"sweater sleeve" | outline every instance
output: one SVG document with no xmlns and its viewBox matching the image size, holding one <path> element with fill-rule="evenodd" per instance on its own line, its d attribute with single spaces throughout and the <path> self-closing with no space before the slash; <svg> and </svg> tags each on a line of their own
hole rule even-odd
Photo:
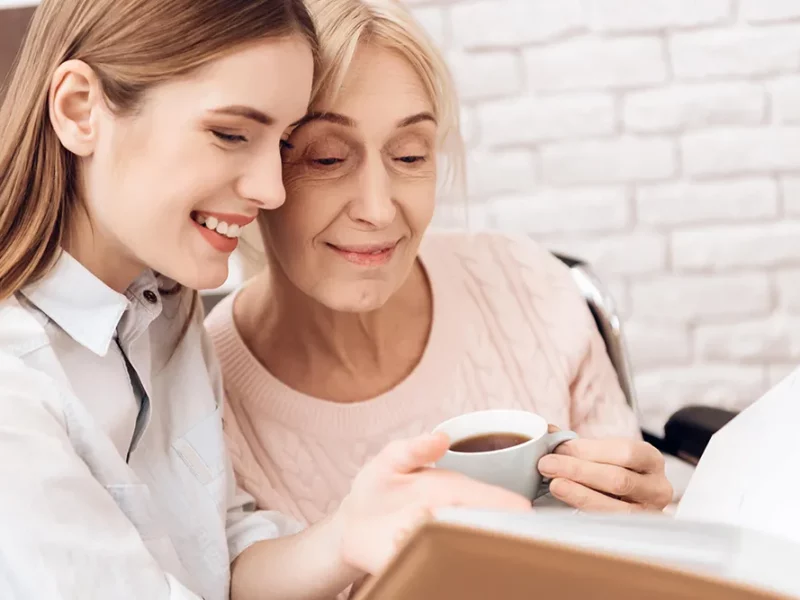
<svg viewBox="0 0 800 600">
<path fill-rule="evenodd" d="M 523 268 L 523 278 L 531 303 L 526 307 L 532 320 L 540 322 L 540 336 L 553 365 L 557 365 L 569 390 L 569 426 L 581 436 L 598 438 L 617 437 L 640 438 L 641 434 L 635 414 L 628 405 L 602 338 L 589 309 L 568 268 L 550 252 L 529 238 L 521 237 L 508 237 L 510 253 Z"/>
<path fill-rule="evenodd" d="M 641 434 L 636 417 L 626 400 L 600 334 L 590 321 L 587 325 L 585 351 L 570 386 L 570 394 L 572 402 L 572 428 L 583 437 L 601 438 L 616 437 L 640 438 Z"/>
</svg>

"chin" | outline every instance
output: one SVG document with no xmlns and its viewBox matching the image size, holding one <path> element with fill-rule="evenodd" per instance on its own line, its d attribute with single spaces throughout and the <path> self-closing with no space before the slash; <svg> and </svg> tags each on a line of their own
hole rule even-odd
<svg viewBox="0 0 800 600">
<path fill-rule="evenodd" d="M 176 281 L 185 287 L 196 290 L 206 290 L 215 289 L 224 284 L 228 277 L 229 270 L 228 270 L 227 261 L 224 265 L 208 264 L 196 266 L 190 271 L 187 269 L 183 269 L 179 276 L 171 275 L 167 273 L 162 273 Z"/>
</svg>

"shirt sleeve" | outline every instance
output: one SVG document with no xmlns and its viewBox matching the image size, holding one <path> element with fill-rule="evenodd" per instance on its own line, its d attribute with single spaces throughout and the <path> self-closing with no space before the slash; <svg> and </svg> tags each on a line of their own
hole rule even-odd
<svg viewBox="0 0 800 600">
<path fill-rule="evenodd" d="M 149 552 L 138 532 L 102 484 L 97 481 L 76 451 L 67 433 L 61 391 L 50 378 L 10 354 L 0 353 L 0 491 L 0 597 L 27 600 L 88 600 L 96 598 L 170 600 L 202 600 L 161 569 Z"/>
<path fill-rule="evenodd" d="M 231 563 L 251 545 L 261 541 L 298 533 L 304 528 L 301 524 L 277 511 L 257 510 L 254 498 L 237 486 L 230 454 L 226 458 L 226 476 L 228 484 L 227 496 L 228 498 L 226 524 L 226 531 Z M 209 375 L 219 406 L 225 407 L 224 389 L 221 370 L 210 337 L 202 326 L 203 313 L 198 310 L 199 326 L 201 331 L 202 349 Z"/>
</svg>

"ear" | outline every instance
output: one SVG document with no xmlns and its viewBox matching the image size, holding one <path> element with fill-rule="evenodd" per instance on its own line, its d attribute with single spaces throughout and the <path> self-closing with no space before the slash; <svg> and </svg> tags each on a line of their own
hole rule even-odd
<svg viewBox="0 0 800 600">
<path fill-rule="evenodd" d="M 96 75 L 89 65 L 80 60 L 70 60 L 61 64 L 56 70 L 52 78 L 49 93 L 49 114 L 52 125 L 63 146 L 70 151 L 80 157 L 88 157 L 93 153 L 96 145 L 100 112 L 105 110 L 105 103 L 100 83 Z"/>
</svg>

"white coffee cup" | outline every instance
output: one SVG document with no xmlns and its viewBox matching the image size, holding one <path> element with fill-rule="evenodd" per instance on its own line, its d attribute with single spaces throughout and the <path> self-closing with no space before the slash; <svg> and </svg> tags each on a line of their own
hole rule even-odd
<svg viewBox="0 0 800 600">
<path fill-rule="evenodd" d="M 450 450 L 436 463 L 436 467 L 459 472 L 471 478 L 510 490 L 533 500 L 537 497 L 542 486 L 542 476 L 536 466 L 542 457 L 552 452 L 562 443 L 576 438 L 577 434 L 571 431 L 548 432 L 548 422 L 535 413 L 517 410 L 488 410 L 469 413 L 453 418 L 438 425 L 433 432 L 445 432 L 449 437 L 452 444 L 465 439 L 488 434 L 515 434 L 531 438 L 527 441 L 504 449 L 479 452 L 458 452 Z"/>
</svg>

